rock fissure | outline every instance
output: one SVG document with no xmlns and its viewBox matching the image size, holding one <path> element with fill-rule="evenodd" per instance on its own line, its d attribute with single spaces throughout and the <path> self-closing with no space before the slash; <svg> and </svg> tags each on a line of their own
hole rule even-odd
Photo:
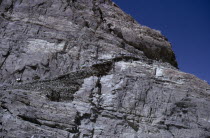
<svg viewBox="0 0 210 138">
<path fill-rule="evenodd" d="M 41 123 L 35 118 L 31 118 L 26 116 L 20 115 L 17 116 L 20 117 L 22 120 L 27 121 L 31 123 L 38 124 L 36 125 L 41 125 Z"/>
<path fill-rule="evenodd" d="M 1 63 L 0 68 L 0 70 L 5 63 L 10 54 L 10 50 L 8 50 L 7 54 L 3 56 L 4 58 L 3 62 Z"/>
</svg>

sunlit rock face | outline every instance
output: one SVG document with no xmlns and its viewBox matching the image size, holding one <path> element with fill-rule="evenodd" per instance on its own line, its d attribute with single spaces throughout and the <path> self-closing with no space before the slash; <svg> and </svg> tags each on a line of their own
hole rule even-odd
<svg viewBox="0 0 210 138">
<path fill-rule="evenodd" d="M 160 32 L 138 24 L 134 19 L 125 13 L 114 3 L 109 0 L 0 0 L 0 122 L 0 137 L 17 138 L 37 138 L 41 137 L 54 138 L 96 138 L 100 137 L 121 138 L 205 138 L 210 137 L 210 85 L 192 75 L 179 71 L 175 57 L 170 44 Z"/>
</svg>

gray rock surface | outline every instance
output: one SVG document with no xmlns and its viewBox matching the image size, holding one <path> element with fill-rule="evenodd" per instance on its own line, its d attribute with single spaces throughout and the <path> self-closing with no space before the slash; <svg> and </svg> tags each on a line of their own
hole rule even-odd
<svg viewBox="0 0 210 138">
<path fill-rule="evenodd" d="M 180 71 L 170 44 L 160 32 L 138 24 L 134 19 L 125 13 L 114 3 L 109 0 L 0 0 L 0 137 L 9 138 L 103 138 L 210 138 L 210 85 L 194 76 Z"/>
</svg>

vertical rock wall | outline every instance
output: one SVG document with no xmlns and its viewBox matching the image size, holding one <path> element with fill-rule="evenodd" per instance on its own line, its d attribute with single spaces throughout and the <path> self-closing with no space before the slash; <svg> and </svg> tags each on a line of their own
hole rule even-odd
<svg viewBox="0 0 210 138">
<path fill-rule="evenodd" d="M 138 24 L 133 18 L 126 14 L 115 4 L 109 0 L 0 0 L 0 137 L 11 138 L 38 138 L 42 137 L 53 138 L 99 138 L 171 138 L 205 138 L 210 137 L 210 85 L 190 74 L 178 71 L 176 59 L 170 44 L 160 32 Z"/>
</svg>

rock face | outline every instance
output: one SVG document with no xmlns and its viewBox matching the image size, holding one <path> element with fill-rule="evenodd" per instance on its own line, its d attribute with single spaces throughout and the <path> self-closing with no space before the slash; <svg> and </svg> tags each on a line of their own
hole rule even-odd
<svg viewBox="0 0 210 138">
<path fill-rule="evenodd" d="M 210 85 L 192 75 L 179 71 L 175 57 L 170 44 L 160 32 L 138 24 L 133 18 L 126 14 L 115 4 L 109 0 L 0 0 L 0 137 L 11 138 L 81 138 L 85 137 L 90 138 L 165 138 L 210 138 Z"/>
</svg>

